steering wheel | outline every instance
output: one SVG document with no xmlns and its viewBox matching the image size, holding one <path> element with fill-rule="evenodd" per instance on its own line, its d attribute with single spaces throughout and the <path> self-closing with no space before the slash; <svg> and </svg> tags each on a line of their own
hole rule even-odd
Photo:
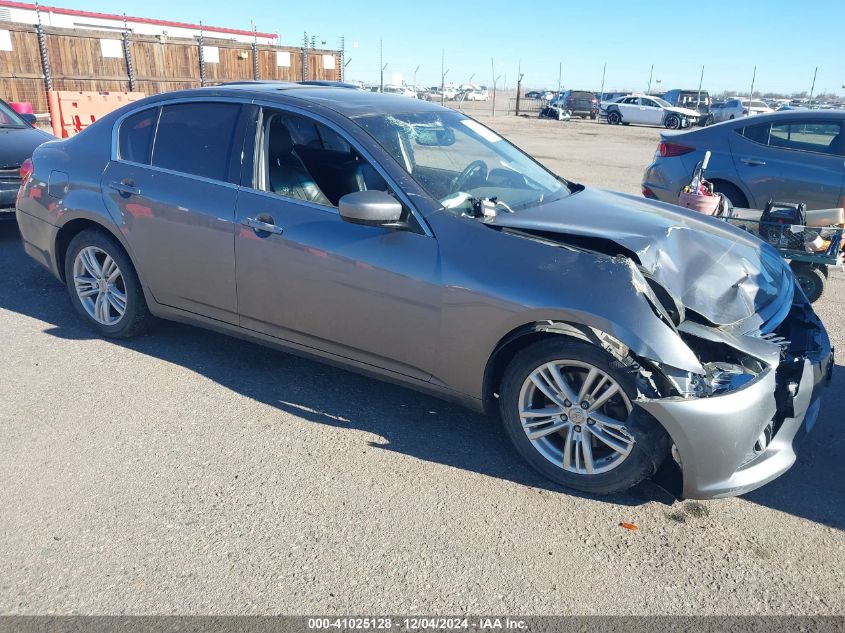
<svg viewBox="0 0 845 633">
<path fill-rule="evenodd" d="M 468 165 L 455 180 L 454 187 L 455 191 L 463 191 L 464 187 L 468 181 L 478 175 L 482 175 L 482 180 L 486 180 L 488 175 L 488 169 L 486 163 L 481 160 L 475 160 Z"/>
</svg>

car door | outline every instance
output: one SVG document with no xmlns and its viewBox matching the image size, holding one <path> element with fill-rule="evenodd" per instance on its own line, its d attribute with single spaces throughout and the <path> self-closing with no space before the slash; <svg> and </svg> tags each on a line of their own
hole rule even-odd
<svg viewBox="0 0 845 633">
<path fill-rule="evenodd" d="M 645 98 L 641 98 L 640 103 L 640 111 L 643 118 L 643 123 L 655 125 L 662 125 L 663 123 L 664 110 L 658 103 L 651 99 Z"/>
<path fill-rule="evenodd" d="M 235 102 L 195 101 L 162 104 L 127 116 L 118 123 L 117 141 L 113 156 L 102 177 L 102 188 L 107 208 L 124 233 L 144 279 L 155 299 L 160 303 L 232 323 L 238 322 L 234 259 L 234 217 L 238 192 L 235 177 L 239 169 L 243 133 L 240 128 L 241 104 Z"/>
<path fill-rule="evenodd" d="M 809 210 L 841 206 L 845 179 L 845 136 L 843 132 L 843 120 L 829 119 L 813 119 L 797 117 L 746 126 L 731 134 L 730 141 L 734 163 L 741 181 L 752 195 L 754 207 L 762 208 L 769 199 L 782 202 L 806 203 Z"/>
<path fill-rule="evenodd" d="M 333 125 L 302 114 L 267 107 L 256 126 L 257 160 L 251 186 L 242 188 L 237 204 L 237 220 L 240 224 L 235 244 L 238 303 L 240 326 L 372 366 L 424 380 L 430 379 L 439 324 L 441 298 L 438 242 L 414 216 L 409 215 L 410 231 L 350 224 L 341 219 L 336 206 L 344 191 L 337 184 L 346 182 L 346 193 L 363 189 L 393 189 L 385 178 L 386 172 L 374 166 L 359 145 Z M 318 155 L 334 152 L 334 171 L 326 170 Z M 286 133 L 291 141 L 275 142 Z M 338 157 L 345 150 L 346 158 Z"/>
<path fill-rule="evenodd" d="M 627 97 L 617 104 L 622 116 L 623 121 L 627 123 L 641 123 L 642 119 L 640 111 L 639 101 L 639 97 Z"/>
</svg>

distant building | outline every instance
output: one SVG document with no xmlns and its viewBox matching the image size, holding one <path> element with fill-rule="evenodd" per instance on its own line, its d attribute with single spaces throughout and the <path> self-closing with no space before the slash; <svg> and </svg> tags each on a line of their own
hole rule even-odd
<svg viewBox="0 0 845 633">
<path fill-rule="evenodd" d="M 257 37 L 258 44 L 278 44 L 279 36 L 275 34 L 211 26 L 154 19 L 129 16 L 125 16 L 114 14 L 83 11 L 40 5 L 41 21 L 44 26 L 50 26 L 74 29 L 86 29 L 121 32 L 125 29 L 140 35 L 149 35 L 161 37 L 188 38 L 198 37 L 201 31 L 207 37 L 252 43 Z M 37 24 L 36 5 L 22 2 L 0 0 L 0 22 L 5 21 L 27 24 Z"/>
</svg>

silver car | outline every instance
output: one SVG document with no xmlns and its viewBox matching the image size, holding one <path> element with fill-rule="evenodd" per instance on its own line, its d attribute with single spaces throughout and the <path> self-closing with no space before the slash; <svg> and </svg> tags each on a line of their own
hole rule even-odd
<svg viewBox="0 0 845 633">
<path fill-rule="evenodd" d="M 734 206 L 763 209 L 768 200 L 806 203 L 809 210 L 843 206 L 845 191 L 845 111 L 790 111 L 744 118 L 679 134 L 663 133 L 654 160 L 647 168 L 643 177 L 642 188 L 644 196 L 676 204 L 679 192 L 690 180 L 693 169 L 707 150 L 713 152 L 705 177 L 713 182 L 717 191 L 726 195 Z"/>
<path fill-rule="evenodd" d="M 490 129 L 458 112 L 423 101 L 340 88 L 248 83 L 153 96 L 110 114 L 69 140 L 49 142 L 34 152 L 33 169 L 18 195 L 17 218 L 27 253 L 67 285 L 72 306 L 102 336 L 120 338 L 143 333 L 158 318 L 184 321 L 335 363 L 499 415 L 518 452 L 541 473 L 565 486 L 598 494 L 624 490 L 660 470 L 662 480 L 686 497 L 719 497 L 747 492 L 786 471 L 794 461 L 793 438 L 813 426 L 819 407 L 819 389 L 830 376 L 834 358 L 826 332 L 778 254 L 746 233 L 669 205 L 583 187 L 555 176 Z"/>
</svg>

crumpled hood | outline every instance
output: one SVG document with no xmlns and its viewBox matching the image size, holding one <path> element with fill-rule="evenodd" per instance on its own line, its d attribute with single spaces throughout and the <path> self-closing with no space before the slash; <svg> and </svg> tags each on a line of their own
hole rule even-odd
<svg viewBox="0 0 845 633">
<path fill-rule="evenodd" d="M 691 109 L 674 106 L 670 107 L 663 108 L 668 111 L 678 113 L 684 115 L 688 117 L 700 117 L 701 113 L 695 110 Z"/>
<path fill-rule="evenodd" d="M 786 263 L 773 248 L 747 233 L 725 222 L 674 206 L 630 195 L 587 188 L 563 199 L 512 213 L 501 213 L 486 222 L 493 225 L 531 231 L 608 239 L 635 253 L 643 267 L 687 307 L 719 326 L 733 324 L 757 314 L 779 295 L 788 279 Z"/>
</svg>

